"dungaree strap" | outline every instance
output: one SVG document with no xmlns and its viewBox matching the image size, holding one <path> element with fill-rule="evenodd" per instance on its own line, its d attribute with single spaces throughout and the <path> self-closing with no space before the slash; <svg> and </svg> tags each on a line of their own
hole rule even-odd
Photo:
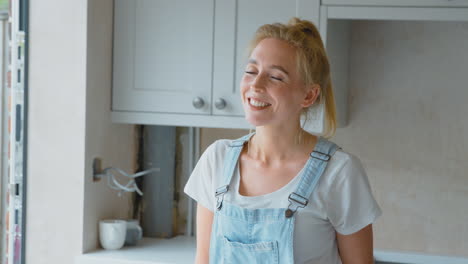
<svg viewBox="0 0 468 264">
<path fill-rule="evenodd" d="M 299 182 L 295 191 L 289 195 L 288 199 L 290 203 L 286 212 L 286 217 L 291 217 L 298 208 L 304 207 L 308 204 L 310 196 L 314 190 L 329 161 L 333 155 L 340 147 L 333 143 L 321 137 L 320 136 L 305 166 L 305 170 L 303 171 Z"/>
<path fill-rule="evenodd" d="M 242 150 L 244 143 L 249 140 L 254 133 L 254 132 L 232 141 L 227 151 L 224 162 L 223 174 L 221 183 L 220 187 L 216 189 L 215 196 L 217 200 L 217 204 L 216 206 L 219 211 L 222 206 L 223 198 L 224 200 L 224 195 L 229 189 L 229 185 L 233 176 L 235 168 L 239 158 L 239 156 Z"/>
</svg>

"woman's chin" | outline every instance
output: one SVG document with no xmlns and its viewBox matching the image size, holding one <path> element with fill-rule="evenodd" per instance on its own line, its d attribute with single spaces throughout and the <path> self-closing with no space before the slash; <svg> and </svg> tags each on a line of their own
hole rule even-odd
<svg viewBox="0 0 468 264">
<path fill-rule="evenodd" d="M 268 123 L 264 120 L 261 120 L 257 118 L 255 118 L 251 116 L 246 116 L 245 118 L 248 123 L 255 127 L 263 126 L 267 124 Z"/>
</svg>

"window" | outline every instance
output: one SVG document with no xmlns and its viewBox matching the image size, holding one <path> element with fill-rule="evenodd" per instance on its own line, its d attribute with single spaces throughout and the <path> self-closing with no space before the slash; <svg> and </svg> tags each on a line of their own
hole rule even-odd
<svg viewBox="0 0 468 264">
<path fill-rule="evenodd" d="M 26 10 L 27 0 L 12 1 L 8 0 L 0 0 L 0 83 L 1 87 L 0 114 L 0 140 L 1 144 L 0 177 L 1 184 L 0 193 L 0 203 L 1 207 L 0 228 L 1 239 L 0 244 L 1 255 L 0 263 L 11 264 L 24 263 L 23 254 L 24 250 L 24 223 L 23 218 L 25 209 L 24 202 L 25 178 L 26 166 L 24 157 L 26 157 L 25 147 L 27 98 L 25 77 L 26 73 Z"/>
</svg>

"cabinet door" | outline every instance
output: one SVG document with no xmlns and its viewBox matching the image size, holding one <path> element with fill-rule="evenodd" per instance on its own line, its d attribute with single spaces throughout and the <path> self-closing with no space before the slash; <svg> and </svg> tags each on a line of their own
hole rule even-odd
<svg viewBox="0 0 468 264">
<path fill-rule="evenodd" d="M 247 57 L 247 50 L 249 42 L 253 37 L 255 32 L 258 27 L 264 24 L 278 22 L 286 23 L 291 18 L 295 16 L 312 21 L 318 28 L 320 0 L 299 0 L 295 1 L 285 0 L 231 0 L 229 1 L 221 0 L 216 2 L 215 13 L 215 34 L 214 57 L 213 92 L 213 114 L 218 115 L 228 115 L 241 116 L 244 114 L 240 99 L 239 88 L 240 80 L 243 74 Z M 221 99 L 225 101 L 225 107 L 219 110 L 214 104 L 221 101 Z"/>
<path fill-rule="evenodd" d="M 113 105 L 113 111 L 162 112 L 169 113 L 210 114 L 211 96 L 214 0 L 199 0 L 195 1 L 187 0 L 115 0 L 114 20 Z M 193 102 L 198 97 L 198 108 L 194 107 Z"/>
</svg>

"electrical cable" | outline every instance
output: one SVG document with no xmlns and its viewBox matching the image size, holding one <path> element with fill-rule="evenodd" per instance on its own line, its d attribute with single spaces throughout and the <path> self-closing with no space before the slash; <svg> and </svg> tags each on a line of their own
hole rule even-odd
<svg viewBox="0 0 468 264">
<path fill-rule="evenodd" d="M 113 189 L 119 191 L 119 195 L 120 197 L 122 192 L 136 192 L 140 195 L 143 195 L 143 193 L 138 187 L 135 181 L 135 178 L 160 170 L 159 168 L 153 168 L 143 171 L 132 174 L 129 174 L 119 168 L 111 167 L 103 169 L 102 173 L 95 175 L 97 177 L 106 177 L 108 186 Z M 123 176 L 130 178 L 129 182 L 125 185 L 118 182 L 115 176 L 111 171 L 115 171 L 119 173 Z"/>
</svg>

